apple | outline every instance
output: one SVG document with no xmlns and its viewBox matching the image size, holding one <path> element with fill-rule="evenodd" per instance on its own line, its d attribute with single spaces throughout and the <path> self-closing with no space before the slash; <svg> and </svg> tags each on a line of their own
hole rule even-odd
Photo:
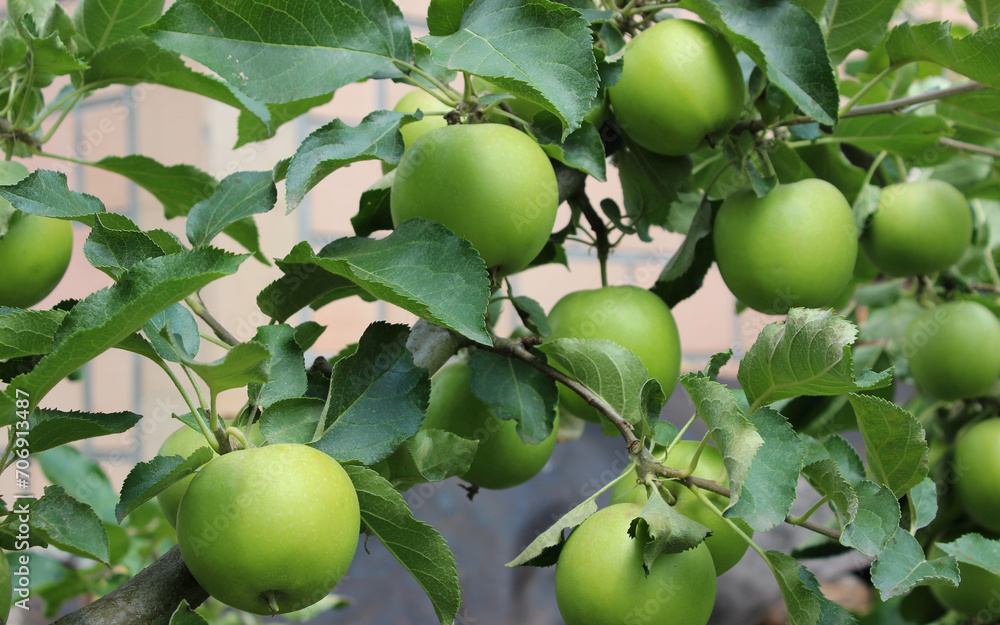
<svg viewBox="0 0 1000 625">
<path fill-rule="evenodd" d="M 641 513 L 642 505 L 625 503 L 605 507 L 589 517 L 571 533 L 558 558 L 555 576 L 555 589 L 558 608 L 567 625 L 621 625 L 625 623 L 661 623 L 673 625 L 705 625 L 711 614 L 716 596 L 716 572 L 709 551 L 704 542 L 692 549 L 674 554 L 662 554 L 653 562 L 647 575 L 643 567 L 644 532 L 638 532 L 635 540 L 628 535 L 629 524 Z"/>
<path fill-rule="evenodd" d="M 421 110 L 425 116 L 419 121 L 409 123 L 399 127 L 404 143 L 404 150 L 409 148 L 415 140 L 430 130 L 443 127 L 448 125 L 443 115 L 428 115 L 429 112 L 438 113 L 446 113 L 452 109 L 426 91 L 419 89 L 414 89 L 403 95 L 393 108 L 394 112 L 411 113 Z M 394 169 L 395 165 L 382 162 L 382 170 L 384 174 Z"/>
<path fill-rule="evenodd" d="M 312 447 L 296 444 L 278 444 L 228 453 L 211 461 L 198 472 L 181 499 L 177 517 L 177 534 L 182 556 L 193 576 L 209 594 L 230 607 L 261 615 L 284 613 L 302 609 L 324 598 L 344 576 L 357 549 L 360 527 L 358 496 L 348 475 L 336 460 Z"/>
<path fill-rule="evenodd" d="M 429 404 L 422 427 L 448 431 L 467 439 L 480 441 L 469 471 L 460 477 L 474 484 L 487 489 L 506 489 L 526 482 L 542 469 L 551 455 L 556 441 L 559 424 L 557 417 L 550 435 L 538 444 L 525 444 L 517 433 L 515 421 L 499 419 L 489 407 L 475 396 L 470 383 L 471 370 L 465 362 L 455 362 L 440 369 L 433 377 Z M 416 468 L 405 447 L 396 452 L 406 454 L 405 460 L 399 464 L 389 463 L 398 470 L 409 460 L 411 469 L 409 475 L 393 475 L 394 478 L 407 478 L 415 482 L 427 481 L 416 472 Z"/>
<path fill-rule="evenodd" d="M 973 230 L 972 214 L 963 194 L 950 184 L 939 180 L 925 180 L 892 185 L 882 189 L 878 206 L 862 239 L 863 246 L 873 264 L 882 272 L 891 276 L 905 276 L 938 272 L 947 268 L 959 260 L 970 244 Z"/>
<path fill-rule="evenodd" d="M 527 135 L 507 125 L 487 124 L 453 125 L 430 131 L 418 138 L 406 152 L 399 166 L 391 189 L 390 208 L 394 226 L 415 216 L 437 221 L 469 241 L 482 257 L 488 268 L 500 275 L 512 274 L 528 266 L 546 244 L 555 221 L 558 198 L 557 180 L 549 159 L 538 145 Z"/>
<path fill-rule="evenodd" d="M 960 436 L 955 446 L 954 459 L 957 497 L 968 514 L 976 523 L 994 532 L 1000 532 L 1000 418 L 994 417 L 975 424 Z"/>
<path fill-rule="evenodd" d="M 0 239 L 0 266 L 3 276 L 0 282 L 0 305 L 27 308 L 36 304 L 52 292 L 63 276 L 69 264 L 72 250 L 72 223 L 68 221 L 30 214 L 14 209 L 5 198 L 0 197 L 0 217 L 13 210 L 7 231 Z M 0 185 L 8 185 L 16 183 L 30 173 L 22 163 L 11 161 L 0 162 Z"/>
<path fill-rule="evenodd" d="M 677 384 L 680 367 L 681 350 L 679 332 L 669 307 L 654 293 L 638 287 L 626 285 L 574 292 L 565 296 L 554 305 L 548 318 L 551 331 L 547 340 L 566 338 L 610 340 L 633 352 L 648 370 L 650 376 L 659 382 L 668 399 Z M 563 385 L 559 385 L 560 401 L 563 407 L 576 416 L 592 422 L 599 422 L 601 417 L 598 412 L 576 393 Z"/>
<path fill-rule="evenodd" d="M 705 541 L 712 556 L 716 572 L 719 576 L 741 560 L 749 545 L 743 538 L 687 488 L 675 482 L 666 481 L 666 488 L 676 497 L 675 510 L 713 531 Z M 719 450 L 712 446 L 706 446 L 701 454 L 693 476 L 713 480 L 728 488 L 728 475 Z M 609 503 L 646 503 L 647 493 L 644 485 L 636 483 L 637 475 L 633 468 L 630 478 L 619 481 L 612 489 Z M 687 469 L 699 445 L 699 441 L 679 441 L 669 455 L 656 458 L 664 465 L 681 470 Z M 706 492 L 707 497 L 720 511 L 729 505 L 729 499 L 719 494 Z M 747 536 L 753 536 L 753 530 L 741 519 L 733 520 Z"/>
<path fill-rule="evenodd" d="M 980 396 L 989 391 L 1000 375 L 1000 321 L 988 308 L 974 301 L 954 301 L 926 310 L 915 317 L 907 328 L 902 352 L 909 360 L 910 371 L 919 386 L 934 397 L 943 400 L 955 400 Z"/>
<path fill-rule="evenodd" d="M 668 19 L 638 34 L 627 44 L 621 77 L 609 90 L 611 105 L 626 134 L 642 147 L 662 155 L 679 156 L 694 152 L 707 136 L 715 136 L 727 132 L 741 116 L 746 95 L 742 70 L 730 45 L 720 34 L 702 23 L 679 19 Z"/>
<path fill-rule="evenodd" d="M 758 311 L 770 314 L 784 314 L 792 307 L 824 307 L 830 305 L 843 291 L 853 276 L 858 250 L 857 231 L 851 207 L 838 189 L 829 183 L 818 179 L 806 179 L 794 183 L 778 185 L 761 199 L 750 189 L 739 190 L 724 201 L 715 220 L 713 239 L 717 265 L 728 288 L 741 302 Z"/>
<path fill-rule="evenodd" d="M 959 560 L 958 566 L 961 579 L 957 587 L 938 584 L 930 585 L 931 594 L 944 606 L 971 617 L 977 617 L 982 613 L 988 615 L 985 619 L 974 621 L 985 623 L 994 622 L 1000 602 L 1000 576 L 980 567 Z M 947 555 L 936 543 L 929 552 L 928 559 L 934 559 Z"/>
</svg>

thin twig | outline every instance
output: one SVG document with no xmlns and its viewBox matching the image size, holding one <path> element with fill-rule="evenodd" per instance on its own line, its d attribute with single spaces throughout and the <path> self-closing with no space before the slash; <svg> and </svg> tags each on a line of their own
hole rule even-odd
<svg viewBox="0 0 1000 625">
<path fill-rule="evenodd" d="M 942 146 L 947 147 L 961 151 L 982 154 L 996 158 L 1000 158 L 1000 150 L 998 150 L 952 139 L 948 137 L 941 137 L 938 141 Z"/>
<path fill-rule="evenodd" d="M 185 299 L 185 301 L 194 313 L 207 323 L 219 339 L 231 346 L 237 345 L 241 342 L 235 337 L 216 319 L 211 314 L 208 310 L 198 294 L 193 294 Z"/>
</svg>

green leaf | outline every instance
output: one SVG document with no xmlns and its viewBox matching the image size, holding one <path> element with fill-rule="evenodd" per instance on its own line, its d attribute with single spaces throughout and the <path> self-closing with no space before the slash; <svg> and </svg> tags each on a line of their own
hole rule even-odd
<svg viewBox="0 0 1000 625">
<path fill-rule="evenodd" d="M 429 48 L 434 61 L 445 68 L 470 72 L 483 77 L 506 91 L 556 114 L 563 124 L 562 140 L 579 127 L 597 94 L 599 78 L 592 48 L 593 44 L 589 23 L 576 11 L 548 0 L 481 0 L 473 3 L 465 12 L 458 30 L 446 36 L 426 36 L 421 39 Z"/>
<path fill-rule="evenodd" d="M 796 488 L 804 454 L 802 443 L 786 419 L 779 413 L 764 406 L 747 417 L 764 441 L 754 456 L 737 502 L 727 510 L 725 516 L 743 519 L 756 531 L 767 531 L 781 523 L 789 512 L 796 497 Z"/>
<path fill-rule="evenodd" d="M 63 75 L 78 71 L 87 69 L 87 64 L 68 50 L 57 32 L 44 37 L 28 37 L 27 44 L 31 57 L 33 70 L 41 74 L 56 76 Z"/>
<path fill-rule="evenodd" d="M 442 625 L 451 624 L 457 615 L 461 601 L 459 585 L 455 560 L 443 537 L 432 527 L 414 519 L 400 494 L 385 480 L 372 470 L 362 467 L 350 465 L 344 467 L 357 490 L 363 524 L 414 577 L 427 594 Z"/>
<path fill-rule="evenodd" d="M 833 64 L 838 65 L 855 49 L 870 51 L 882 41 L 888 29 L 889 22 L 901 0 L 840 0 L 836 2 L 827 3 L 824 11 L 826 44 Z"/>
<path fill-rule="evenodd" d="M 427 23 L 430 35 L 439 36 L 446 36 L 454 33 L 460 28 L 462 16 L 473 0 L 431 0 L 428 8 Z"/>
<path fill-rule="evenodd" d="M 54 336 L 67 312 L 60 310 L 39 311 L 0 307 L 0 360 L 39 354 L 47 354 L 51 349 Z"/>
<path fill-rule="evenodd" d="M 670 308 L 699 291 L 707 274 L 715 259 L 713 242 L 711 234 L 713 219 L 719 205 L 704 201 L 699 206 L 680 248 L 673 254 L 650 290 L 659 296 Z"/>
<path fill-rule="evenodd" d="M 857 333 L 856 327 L 829 310 L 794 308 L 789 311 L 785 321 L 772 323 L 765 327 L 740 363 L 738 379 L 752 407 L 764 405 L 783 399 L 804 395 L 832 395 L 884 387 L 891 383 L 893 370 L 877 373 L 867 370 L 854 377 L 850 345 L 854 343 Z"/>
<path fill-rule="evenodd" d="M 364 289 L 347 278 L 329 273 L 316 264 L 286 264 L 278 260 L 278 264 L 285 274 L 263 289 L 256 298 L 258 306 L 263 313 L 279 322 L 284 322 L 303 308 L 311 306 L 315 309 L 338 299 L 355 296 L 373 299 Z M 308 245 L 302 250 L 307 253 Z"/>
<path fill-rule="evenodd" d="M 735 507 L 741 496 L 742 488 L 748 477 L 753 459 L 765 440 L 743 413 L 733 393 L 723 385 L 701 373 L 691 373 L 682 377 L 680 381 L 692 400 L 698 414 L 705 423 L 714 442 L 720 448 L 730 481 L 731 499 L 730 508 Z"/>
<path fill-rule="evenodd" d="M 256 259 L 267 266 L 271 266 L 271 263 L 267 256 L 261 251 L 259 232 L 256 223 L 252 217 L 245 217 L 234 222 L 225 227 L 226 228 L 222 231 L 253 254 Z"/>
<path fill-rule="evenodd" d="M 907 495 L 912 504 L 912 507 L 916 514 L 912 521 L 913 526 L 917 529 L 925 527 L 936 518 L 938 511 L 937 486 L 931 477 L 927 477 L 919 484 L 910 489 Z"/>
<path fill-rule="evenodd" d="M 131 412 L 103 413 L 95 413 L 71 411 L 67 412 L 49 409 L 38 409 L 29 416 L 28 445 L 33 454 L 71 442 L 106 435 L 123 433 L 136 425 L 142 416 Z"/>
<path fill-rule="evenodd" d="M 119 523 L 129 514 L 145 502 L 150 500 L 175 482 L 191 474 L 197 469 L 211 460 L 215 455 L 211 448 L 206 445 L 197 449 L 186 458 L 179 455 L 167 456 L 156 456 L 148 462 L 141 462 L 134 466 L 122 485 L 120 500 L 115 509 L 116 518 Z"/>
<path fill-rule="evenodd" d="M 314 108 L 329 103 L 333 98 L 333 94 L 330 93 L 286 103 L 267 104 L 266 108 L 269 115 L 266 119 L 262 119 L 249 111 L 241 111 L 237 124 L 238 138 L 234 148 L 239 148 L 246 144 L 265 140 L 273 137 L 281 125 L 294 120 L 304 115 Z"/>
<path fill-rule="evenodd" d="M 160 47 L 180 53 L 208 67 L 236 88 L 258 101 L 270 103 L 291 102 L 331 93 L 341 87 L 369 77 L 399 75 L 393 63 L 395 59 L 410 61 L 414 55 L 410 32 L 399 8 L 389 0 L 330 0 L 317 4 L 308 4 L 291 0 L 271 0 L 255 3 L 238 0 L 179 0 L 158 21 L 144 30 Z"/>
<path fill-rule="evenodd" d="M 858 506 L 858 498 L 850 481 L 843 476 L 836 461 L 826 458 L 807 464 L 802 470 L 802 474 L 814 489 L 821 495 L 828 498 L 830 502 L 849 523 L 854 519 Z"/>
<path fill-rule="evenodd" d="M 181 363 L 182 358 L 190 359 L 198 354 L 201 340 L 198 324 L 191 312 L 184 306 L 178 303 L 170 306 L 155 315 L 142 326 L 143 331 L 158 355 L 165 360 Z"/>
<path fill-rule="evenodd" d="M 626 148 L 616 153 L 615 161 L 618 167 L 623 194 L 625 211 L 641 240 L 648 242 L 652 240 L 649 234 L 650 225 L 656 225 L 666 227 L 670 222 L 671 205 L 678 199 L 678 191 L 691 173 L 691 159 L 687 157 L 672 157 L 656 154 L 642 148 L 630 141 L 626 141 Z"/>
<path fill-rule="evenodd" d="M 77 7 L 74 14 L 73 22 L 79 34 L 88 45 L 88 56 L 118 41 L 131 37 L 140 35 L 139 27 L 155 21 L 162 13 L 164 4 L 163 0 L 83 0 Z"/>
<path fill-rule="evenodd" d="M 474 394 L 500 419 L 514 419 L 517 423 L 517 431 L 522 441 L 527 444 L 538 444 L 550 435 L 555 421 L 558 393 L 555 381 L 526 363 L 494 353 L 477 350 L 469 361 L 471 386 Z"/>
<path fill-rule="evenodd" d="M 69 496 L 60 485 L 46 486 L 43 497 L 29 504 L 31 526 L 45 542 L 68 553 L 99 561 L 107 565 L 110 559 L 110 547 L 107 533 L 101 521 L 91 507 Z"/>
<path fill-rule="evenodd" d="M 356 236 L 365 237 L 378 230 L 392 230 L 393 226 L 390 209 L 390 193 L 396 170 L 393 169 L 374 183 L 362 193 L 359 204 L 359 212 L 350 220 Z"/>
<path fill-rule="evenodd" d="M 846 525 L 840 541 L 843 545 L 851 547 L 868 556 L 877 556 L 898 530 L 901 514 L 898 500 L 889 489 L 868 480 L 863 480 L 853 486 L 857 494 L 858 506 L 857 511 L 850 523 Z"/>
<path fill-rule="evenodd" d="M 340 360 L 334 365 L 325 415 L 326 431 L 312 446 L 342 462 L 357 460 L 369 466 L 386 457 L 418 430 L 423 419 L 430 396 L 430 384 L 427 370 L 414 365 L 412 354 L 405 348 L 409 330 L 407 326 L 375 322 L 368 327 L 360 339 L 356 353 Z"/>
<path fill-rule="evenodd" d="M 114 510 L 118 496 L 109 479 L 96 460 L 82 454 L 74 446 L 63 445 L 32 455 L 41 468 L 46 479 L 53 484 L 58 484 L 70 497 L 87 503 L 104 523 L 115 521 Z"/>
<path fill-rule="evenodd" d="M 975 136 L 982 132 L 995 137 L 1000 135 L 1000 94 L 995 90 L 985 90 L 962 94 L 941 99 L 935 105 L 936 112 L 950 121 L 960 138 L 967 133 Z"/>
<path fill-rule="evenodd" d="M 951 37 L 949 22 L 932 22 L 920 24 L 905 22 L 892 29 L 886 43 L 886 51 L 892 64 L 896 65 L 908 61 L 931 61 L 969 78 L 995 88 L 1000 87 L 1000 73 L 996 69 L 995 61 L 1000 55 L 1000 38 L 996 27 L 980 29 L 961 38 Z"/>
<path fill-rule="evenodd" d="M 466 439 L 447 431 L 430 428 L 421 428 L 416 434 L 404 443 L 405 453 L 409 453 L 419 473 L 429 481 L 440 481 L 450 477 L 463 475 L 468 471 L 480 441 Z"/>
<path fill-rule="evenodd" d="M 966 8 L 971 16 L 980 27 L 994 26 L 1000 23 L 1000 4 L 994 0 L 974 0 L 969 2 L 965 3 Z"/>
<path fill-rule="evenodd" d="M 316 437 L 316 432 L 323 417 L 325 402 L 320 399 L 312 397 L 297 397 L 283 399 L 276 401 L 262 411 L 260 422 L 261 430 L 268 444 L 288 443 L 307 444 L 313 442 Z"/>
<path fill-rule="evenodd" d="M 855 145 L 865 150 L 875 152 L 885 150 L 907 158 L 917 158 L 923 155 L 924 151 L 937 145 L 939 139 L 952 133 L 950 126 L 944 118 L 934 115 L 921 116 L 913 115 L 902 116 L 885 114 L 852 117 L 842 120 L 833 135 L 837 140 Z"/>
<path fill-rule="evenodd" d="M 4 20 L 0 25 L 0 71 L 4 71 L 22 62 L 27 55 L 27 44 L 23 39 L 19 37 L 13 22 L 9 20 Z"/>
<path fill-rule="evenodd" d="M 61 380 L 104 351 L 115 346 L 134 332 L 154 314 L 219 278 L 234 273 L 244 258 L 213 248 L 201 248 L 143 261 L 122 274 L 118 283 L 94 293 L 75 305 L 65 319 L 55 340 L 52 353 L 45 357 L 31 372 L 17 377 L 5 391 L 12 398 L 17 389 L 28 393 L 33 407 Z"/>
<path fill-rule="evenodd" d="M 597 339 L 554 339 L 546 342 L 539 348 L 563 370 L 606 401 L 610 407 L 634 427 L 638 438 L 651 437 L 665 398 L 658 384 L 647 385 L 650 376 L 640 360 L 629 350 L 609 340 Z"/>
<path fill-rule="evenodd" d="M 632 520 L 628 532 L 633 539 L 644 540 L 643 551 L 643 565 L 646 570 L 650 570 L 655 560 L 662 554 L 678 553 L 694 548 L 703 541 L 712 532 L 708 528 L 676 511 L 664 501 L 658 491 L 654 490 L 642 509 L 639 517 Z"/>
<path fill-rule="evenodd" d="M 168 625 L 210 625 L 207 621 L 190 607 L 186 599 L 182 599 L 181 602 L 171 616 Z"/>
<path fill-rule="evenodd" d="M 272 209 L 277 199 L 277 190 L 270 171 L 262 172 L 238 172 L 223 179 L 210 197 L 201 201 L 192 207 L 186 222 L 187 236 L 192 245 L 198 247 L 206 245 L 229 225 L 252 215 L 264 213 Z"/>
<path fill-rule="evenodd" d="M 233 346 L 226 353 L 224 357 L 210 363 L 200 363 L 184 357 L 181 361 L 203 379 L 213 393 L 246 386 L 252 382 L 268 382 L 266 362 L 273 354 L 262 344 L 252 341 Z"/>
<path fill-rule="evenodd" d="M 298 207 L 307 192 L 327 176 L 338 169 L 358 161 L 376 159 L 397 165 L 405 147 L 399 130 L 400 122 L 418 120 L 418 116 L 390 111 L 375 111 L 366 116 L 357 127 L 348 126 L 339 119 L 335 119 L 312 133 L 303 141 L 292 158 L 288 168 L 286 186 L 286 202 L 289 212 Z"/>
<path fill-rule="evenodd" d="M 552 525 L 534 539 L 515 559 L 507 563 L 506 567 L 527 566 L 549 566 L 554 564 L 565 541 L 563 534 L 565 529 L 574 527 L 582 523 L 599 509 L 593 498 L 588 498 L 561 517 Z"/>
<path fill-rule="evenodd" d="M 275 402 L 283 399 L 301 397 L 307 390 L 307 383 L 303 350 L 296 339 L 297 331 L 287 325 L 268 325 L 259 327 L 253 341 L 265 346 L 273 355 L 266 364 L 267 382 L 263 384 L 251 383 L 249 391 L 251 401 L 265 409 Z"/>
<path fill-rule="evenodd" d="M 14 185 L 0 186 L 0 195 L 8 201 L 16 208 L 24 212 L 49 217 L 74 218 L 90 226 L 94 223 L 94 213 L 104 213 L 105 208 L 99 199 L 93 196 L 72 191 L 68 187 L 66 175 L 61 172 L 38 169 Z"/>
<path fill-rule="evenodd" d="M 521 321 L 530 331 L 540 336 L 547 336 L 551 330 L 544 310 L 538 302 L 531 298 L 524 296 L 515 296 L 511 298 L 511 302 Z"/>
<path fill-rule="evenodd" d="M 1000 575 L 1000 540 L 983 538 L 980 534 L 968 533 L 951 542 L 937 544 L 945 553 L 956 558 L 962 564 L 971 565 L 985 570 L 994 575 Z"/>
<path fill-rule="evenodd" d="M 898 497 L 924 480 L 928 473 L 928 450 L 924 429 L 916 418 L 904 409 L 892 403 L 877 397 L 852 393 L 849 399 L 857 415 L 858 426 L 864 438 L 869 469 L 876 480 L 887 487 Z"/>
<path fill-rule="evenodd" d="M 766 559 L 777 581 L 789 613 L 789 625 L 838 625 L 856 623 L 854 617 L 841 606 L 825 598 L 814 575 L 808 570 L 789 556 L 781 552 L 770 550 L 766 552 Z"/>
<path fill-rule="evenodd" d="M 294 328 L 294 339 L 300 350 L 304 351 L 310 349 L 325 331 L 328 328 L 314 321 L 305 321 Z"/>
<path fill-rule="evenodd" d="M 453 235 L 439 223 L 413 218 L 400 224 L 393 233 L 379 240 L 355 237 L 337 239 L 314 254 L 307 243 L 299 243 L 278 265 L 288 274 L 294 271 L 310 275 L 313 269 L 293 267 L 314 265 L 353 282 L 375 296 L 436 324 L 449 328 L 478 343 L 491 344 L 485 325 L 485 314 L 489 294 L 488 279 L 484 264 L 466 240 Z M 341 281 L 332 281 L 334 288 L 345 286 Z"/>
<path fill-rule="evenodd" d="M 915 586 L 927 583 L 939 583 L 957 587 L 960 579 L 958 564 L 952 556 L 943 557 L 928 561 L 916 538 L 904 530 L 898 529 L 886 547 L 871 566 L 871 577 L 873 585 L 878 589 L 880 597 L 883 601 L 907 593 Z M 940 544 L 944 550 L 946 544 Z"/>
<path fill-rule="evenodd" d="M 90 264 L 116 280 L 127 270 L 134 265 L 147 259 L 163 256 L 165 252 L 153 240 L 150 236 L 143 232 L 126 216 L 115 213 L 98 213 L 94 219 L 94 225 L 84 244 L 84 254 Z"/>
<path fill-rule="evenodd" d="M 823 40 L 823 34 L 815 18 L 806 11 L 786 0 L 777 0 L 762 6 L 755 0 L 683 0 L 679 6 L 694 11 L 709 24 L 724 33 L 728 39 L 749 56 L 766 75 L 771 82 L 779 87 L 809 116 L 824 124 L 833 124 L 837 120 L 839 97 L 835 74 Z"/>
<path fill-rule="evenodd" d="M 597 128 L 587 121 L 563 139 L 562 122 L 554 115 L 546 111 L 542 111 L 535 115 L 530 127 L 543 151 L 550 157 L 568 166 L 584 172 L 600 181 L 606 181 L 606 156 L 604 146 Z"/>
</svg>

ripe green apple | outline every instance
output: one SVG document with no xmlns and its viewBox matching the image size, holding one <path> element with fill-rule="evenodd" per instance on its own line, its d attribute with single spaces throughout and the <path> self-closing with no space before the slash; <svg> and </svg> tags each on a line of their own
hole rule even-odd
<svg viewBox="0 0 1000 625">
<path fill-rule="evenodd" d="M 483 124 L 446 126 L 425 133 L 410 146 L 400 163 L 391 189 L 390 208 L 394 225 L 416 216 L 437 221 L 468 240 L 481 255 L 488 268 L 503 276 L 514 273 L 528 266 L 546 244 L 555 221 L 558 199 L 557 181 L 549 159 L 538 145 L 527 135 L 507 125 Z"/>
<path fill-rule="evenodd" d="M 555 590 L 558 607 L 566 625 L 620 625 L 624 623 L 660 623 L 674 625 L 705 625 L 711 615 L 716 593 L 716 572 L 708 549 L 703 542 L 693 549 L 674 554 L 662 554 L 653 562 L 647 576 L 643 567 L 643 531 L 634 539 L 628 535 L 629 525 L 643 510 L 640 504 L 623 503 L 604 508 L 589 517 L 571 533 L 559 556 L 555 576 Z"/>
<path fill-rule="evenodd" d="M 709 528 L 713 534 L 704 540 L 711 553 L 717 574 L 721 575 L 741 560 L 749 544 L 721 518 L 684 486 L 668 481 L 665 487 L 676 497 L 675 510 Z M 706 446 L 699 457 L 693 476 L 713 480 L 728 488 L 728 475 L 719 450 L 712 446 Z M 637 476 L 633 468 L 630 477 L 618 482 L 612 489 L 610 503 L 645 503 L 647 498 L 645 486 L 636 483 Z M 657 458 L 663 465 L 681 470 L 687 469 L 699 445 L 699 441 L 679 441 L 668 456 Z M 729 505 L 729 499 L 719 494 L 706 492 L 707 497 L 720 511 Z M 734 519 L 736 523 L 745 534 L 752 537 L 753 531 L 742 519 Z"/>
<path fill-rule="evenodd" d="M 926 310 L 915 317 L 907 329 L 904 344 L 904 355 L 908 358 L 911 373 L 920 387 L 938 399 L 953 400 L 975 397 L 987 393 L 1000 376 L 1000 320 L 985 306 L 973 301 L 954 301 Z"/>
<path fill-rule="evenodd" d="M 993 417 L 977 423 L 962 434 L 955 446 L 954 464 L 956 468 L 956 485 L 957 497 L 970 517 L 980 525 L 994 532 L 1000 532 L 1000 418 Z"/>
<path fill-rule="evenodd" d="M 982 612 L 990 616 L 984 620 L 976 620 L 976 622 L 993 622 L 1000 604 L 1000 576 L 987 570 L 959 560 L 959 571 L 961 579 L 958 587 L 942 585 L 930 585 L 931 592 L 942 605 L 971 617 L 976 617 Z M 933 559 L 947 555 L 935 544 L 930 550 L 928 558 Z"/>
<path fill-rule="evenodd" d="M 57 285 L 68 267 L 72 250 L 72 222 L 25 213 L 14 209 L 5 198 L 0 197 L 0 215 L 13 210 L 7 232 L 0 240 L 0 266 L 3 278 L 0 282 L 0 305 L 27 308 L 36 304 L 47 296 Z M 0 185 L 14 184 L 29 174 L 28 169 L 20 163 L 12 161 L 0 162 Z"/>
<path fill-rule="evenodd" d="M 713 239 L 717 264 L 727 286 L 740 301 L 757 311 L 773 314 L 784 314 L 792 307 L 825 307 L 833 302 L 852 278 L 858 253 L 857 231 L 851 207 L 837 188 L 820 179 L 808 179 L 793 183 L 779 185 L 761 199 L 750 189 L 739 190 L 724 201 L 715 220 Z"/>
<path fill-rule="evenodd" d="M 9 615 L 13 594 L 13 590 L 12 577 L 8 559 L 4 553 L 0 550 L 0 624 L 6 623 Z"/>
<path fill-rule="evenodd" d="M 214 459 L 198 472 L 181 500 L 177 518 L 177 534 L 182 556 L 193 576 L 209 594 L 231 607 L 257 614 L 284 613 L 305 608 L 326 596 L 346 573 L 356 551 L 360 528 L 360 515 L 357 494 L 347 473 L 333 458 L 313 448 L 297 444 L 278 444 L 232 452 Z"/>
<path fill-rule="evenodd" d="M 677 156 L 695 152 L 706 136 L 727 132 L 741 116 L 746 95 L 742 71 L 729 43 L 718 33 L 704 24 L 683 19 L 671 19 L 663 21 L 634 37 L 626 47 L 622 75 L 618 82 L 609 88 L 611 104 L 626 134 L 642 147 L 660 154 Z"/>
<path fill-rule="evenodd" d="M 393 108 L 395 112 L 411 113 L 421 110 L 425 116 L 419 121 L 409 123 L 399 127 L 404 143 L 404 150 L 409 148 L 417 138 L 431 130 L 449 125 L 443 115 L 430 115 L 426 113 L 445 113 L 452 109 L 423 89 L 415 89 L 403 95 Z M 396 167 L 383 161 L 382 168 L 384 175 Z"/>
<path fill-rule="evenodd" d="M 863 246 L 873 264 L 881 271 L 891 276 L 904 276 L 938 272 L 957 262 L 970 244 L 973 230 L 972 215 L 965 198 L 956 188 L 945 182 L 937 180 L 925 180 L 888 186 L 882 190 L 878 206 L 862 239 Z"/>
<path fill-rule="evenodd" d="M 456 362 L 443 367 L 433 377 L 429 404 L 422 427 L 448 431 L 467 439 L 480 441 L 470 469 L 461 477 L 473 484 L 490 489 L 505 489 L 524 483 L 534 476 L 544 467 L 552 453 L 557 438 L 558 416 L 548 437 L 537 444 L 525 444 L 517 434 L 515 420 L 500 420 L 488 406 L 475 396 L 470 383 L 471 370 L 465 362 Z M 427 481 L 416 472 L 416 467 L 410 458 L 413 475 L 407 476 L 415 482 Z M 401 453 L 409 454 L 404 448 Z"/>
<path fill-rule="evenodd" d="M 610 340 L 633 352 L 645 366 L 651 377 L 657 379 L 668 399 L 676 385 L 680 368 L 681 353 L 679 332 L 669 307 L 654 293 L 638 287 L 626 285 L 573 292 L 560 299 L 551 310 L 548 319 L 551 331 L 547 340 L 565 338 Z M 576 416 L 594 422 L 600 422 L 600 414 L 577 394 L 563 385 L 559 385 L 560 401 L 564 408 Z"/>
</svg>

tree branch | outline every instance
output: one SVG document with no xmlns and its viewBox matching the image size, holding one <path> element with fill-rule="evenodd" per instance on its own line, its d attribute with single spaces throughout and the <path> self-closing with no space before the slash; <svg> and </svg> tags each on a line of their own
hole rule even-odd
<svg viewBox="0 0 1000 625">
<path fill-rule="evenodd" d="M 234 346 L 241 342 L 235 337 L 209 312 L 198 294 L 194 294 L 186 298 L 185 301 L 194 313 L 207 323 L 219 339 L 229 345 Z"/>
<path fill-rule="evenodd" d="M 982 154 L 996 158 L 1000 158 L 1000 150 L 998 150 L 952 139 L 948 137 L 940 137 L 938 141 L 942 146 L 951 148 L 960 151 Z"/>
<path fill-rule="evenodd" d="M 114 591 L 83 607 L 55 621 L 53 625 L 166 625 L 183 598 L 193 607 L 198 606 L 208 598 L 208 594 L 191 575 L 181 556 L 179 547 L 175 546 L 165 554 Z"/>
</svg>

